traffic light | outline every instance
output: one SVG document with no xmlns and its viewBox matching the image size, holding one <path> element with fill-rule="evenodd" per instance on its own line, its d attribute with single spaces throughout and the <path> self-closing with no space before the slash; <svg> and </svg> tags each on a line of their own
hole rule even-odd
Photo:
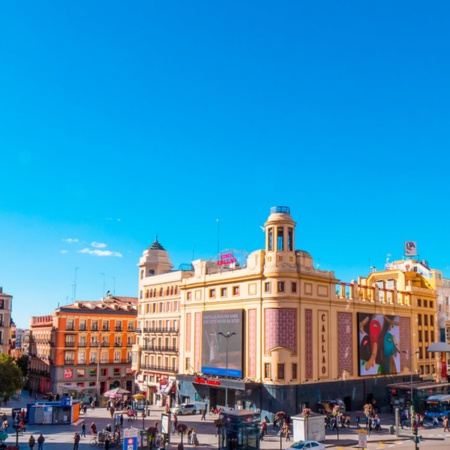
<svg viewBox="0 0 450 450">
<path fill-rule="evenodd" d="M 417 436 L 418 434 L 418 428 L 419 427 L 415 426 L 413 428 L 413 435 Z"/>
</svg>

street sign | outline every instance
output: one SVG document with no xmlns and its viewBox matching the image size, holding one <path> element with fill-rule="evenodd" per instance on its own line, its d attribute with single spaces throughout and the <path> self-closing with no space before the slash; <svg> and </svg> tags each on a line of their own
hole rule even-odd
<svg viewBox="0 0 450 450">
<path fill-rule="evenodd" d="M 123 450 L 137 450 L 138 437 L 125 437 L 123 441 Z"/>
<path fill-rule="evenodd" d="M 358 437 L 358 447 L 361 448 L 367 448 L 367 434 L 359 432 Z"/>
</svg>

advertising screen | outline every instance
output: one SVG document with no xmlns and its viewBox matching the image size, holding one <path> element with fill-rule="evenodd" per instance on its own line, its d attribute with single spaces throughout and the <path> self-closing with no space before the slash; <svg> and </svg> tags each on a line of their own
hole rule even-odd
<svg viewBox="0 0 450 450">
<path fill-rule="evenodd" d="M 400 360 L 399 339 L 400 333 L 398 316 L 378 314 L 372 314 L 358 313 L 358 328 L 359 350 L 358 354 L 359 362 L 359 376 L 386 374 L 395 374 L 400 372 Z"/>
<path fill-rule="evenodd" d="M 227 310 L 225 311 L 204 311 L 202 317 L 202 366 L 201 371 L 206 374 L 227 376 L 227 352 L 228 354 L 228 376 L 242 378 L 242 360 L 243 318 L 243 310 Z"/>
</svg>

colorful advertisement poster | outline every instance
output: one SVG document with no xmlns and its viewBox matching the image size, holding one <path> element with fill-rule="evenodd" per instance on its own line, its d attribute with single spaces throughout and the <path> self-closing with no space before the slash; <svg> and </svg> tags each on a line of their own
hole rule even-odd
<svg viewBox="0 0 450 450">
<path fill-rule="evenodd" d="M 241 378 L 242 374 L 243 318 L 243 310 L 227 310 L 225 311 L 204 311 L 202 317 L 202 364 L 201 371 L 205 374 L 217 375 Z"/>
<path fill-rule="evenodd" d="M 358 328 L 359 350 L 358 354 L 359 362 L 359 375 L 362 376 L 388 374 L 395 374 L 400 372 L 400 359 L 399 340 L 400 333 L 398 316 L 378 314 L 372 314 L 358 313 Z"/>
</svg>

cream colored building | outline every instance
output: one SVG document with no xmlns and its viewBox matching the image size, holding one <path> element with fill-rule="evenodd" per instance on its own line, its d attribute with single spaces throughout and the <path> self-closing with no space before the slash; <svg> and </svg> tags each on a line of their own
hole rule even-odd
<svg viewBox="0 0 450 450">
<path fill-rule="evenodd" d="M 251 253 L 245 261 L 238 261 L 234 251 L 222 252 L 216 260 L 198 260 L 192 262 L 192 270 L 173 271 L 167 252 L 157 242 L 145 252 L 140 262 L 140 294 L 138 320 L 141 336 L 136 352 L 136 368 L 144 391 L 146 384 L 155 383 L 164 374 L 142 370 L 142 364 L 158 356 L 154 351 L 145 351 L 145 338 L 155 342 L 159 335 L 151 331 L 160 320 L 179 326 L 175 341 L 178 349 L 176 355 L 164 352 L 159 355 L 177 366 L 166 376 L 170 380 L 176 378 L 174 400 L 194 402 L 198 405 L 255 408 L 268 413 L 284 410 L 289 414 L 297 414 L 305 403 L 315 408 L 319 401 L 339 397 L 352 409 L 374 399 L 381 405 L 387 402 L 387 384 L 410 380 L 411 370 L 416 380 L 419 367 L 422 376 L 432 376 L 439 369 L 436 356 L 425 351 L 428 345 L 437 339 L 437 290 L 427 282 L 422 274 L 396 269 L 370 273 L 367 277 L 348 283 L 337 280 L 333 272 L 315 269 L 312 256 L 308 252 L 296 249 L 296 226 L 287 207 L 274 207 L 265 225 L 265 248 Z M 156 255 L 165 261 L 157 272 Z M 169 311 L 165 305 L 175 301 L 179 306 Z"/>
<path fill-rule="evenodd" d="M 10 295 L 3 292 L 3 288 L 0 286 L 0 353 L 4 353 L 8 354 L 11 353 L 11 335 L 12 331 L 11 324 L 12 301 L 13 297 Z"/>
</svg>

